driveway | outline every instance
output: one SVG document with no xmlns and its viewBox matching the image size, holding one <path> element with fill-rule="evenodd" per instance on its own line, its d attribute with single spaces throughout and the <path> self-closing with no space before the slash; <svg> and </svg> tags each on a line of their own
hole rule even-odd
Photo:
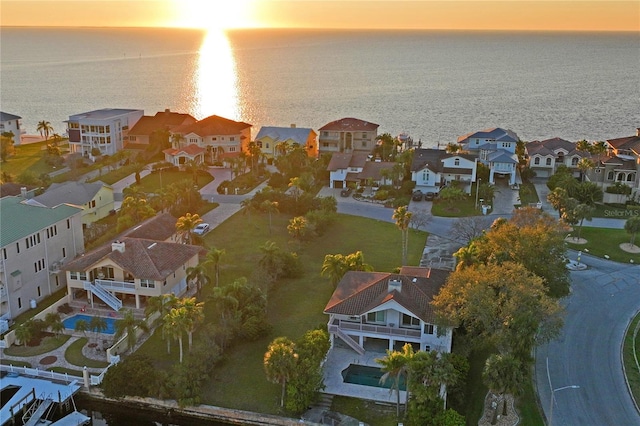
<svg viewBox="0 0 640 426">
<path fill-rule="evenodd" d="M 537 348 L 535 380 L 542 407 L 547 418 L 551 413 L 551 389 L 557 389 L 567 386 L 580 386 L 579 389 L 564 389 L 555 392 L 555 402 L 552 412 L 554 425 L 640 425 L 640 417 L 630 396 L 624 378 L 621 360 L 621 344 L 628 323 L 640 308 L 640 266 L 615 263 L 582 254 L 581 261 L 590 267 L 586 271 L 571 271 L 572 293 L 562 301 L 566 308 L 565 325 L 559 338 Z M 570 258 L 576 259 L 576 252 L 570 252 Z M 549 368 L 547 373 L 547 357 Z"/>
</svg>

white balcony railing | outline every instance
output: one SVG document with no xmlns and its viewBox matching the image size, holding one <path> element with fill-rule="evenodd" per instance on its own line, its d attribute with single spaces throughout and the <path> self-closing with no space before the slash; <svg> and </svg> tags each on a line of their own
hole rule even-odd
<svg viewBox="0 0 640 426">
<path fill-rule="evenodd" d="M 385 325 L 387 326 L 363 323 L 358 323 L 334 319 L 329 325 L 329 331 L 340 329 L 344 331 L 352 331 L 376 334 L 387 336 L 419 338 L 421 337 L 421 332 L 419 329 L 405 328 L 389 325 Z"/>
<path fill-rule="evenodd" d="M 110 291 L 115 291 L 125 293 L 135 294 L 136 288 L 135 283 L 129 282 L 119 281 L 100 279 L 95 279 L 94 283 L 99 285 L 103 288 Z"/>
</svg>

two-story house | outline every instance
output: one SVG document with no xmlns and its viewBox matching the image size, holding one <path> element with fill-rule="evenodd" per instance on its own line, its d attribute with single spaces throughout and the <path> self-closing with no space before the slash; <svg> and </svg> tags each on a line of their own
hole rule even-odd
<svg viewBox="0 0 640 426">
<path fill-rule="evenodd" d="M 317 133 L 313 130 L 309 128 L 299 128 L 292 124 L 290 127 L 281 127 L 263 126 L 259 131 L 255 138 L 255 142 L 262 152 L 268 158 L 273 158 L 282 155 L 295 146 L 304 147 L 309 157 L 317 157 L 318 153 L 318 148 Z"/>
<path fill-rule="evenodd" d="M 158 112 L 153 116 L 142 116 L 128 132 L 125 148 L 136 148 L 138 149 L 148 147 L 152 142 L 152 137 L 156 132 L 165 131 L 169 132 L 173 129 L 179 126 L 191 124 L 197 121 L 195 118 L 188 114 L 173 112 L 166 108 L 164 111 Z"/>
<path fill-rule="evenodd" d="M 63 204 L 52 207 L 28 205 L 22 197 L 7 196 L 0 199 L 0 319 L 7 321 L 36 306 L 40 301 L 66 286 L 66 276 L 60 272 L 62 265 L 84 251 L 84 244 L 81 218 L 82 208 Z"/>
<path fill-rule="evenodd" d="M 359 175 L 369 158 L 369 154 L 365 152 L 352 152 L 348 153 L 334 153 L 331 158 L 327 168 L 330 173 L 330 188 L 346 188 L 350 182 L 353 185 L 357 185 L 360 180 Z"/>
<path fill-rule="evenodd" d="M 328 153 L 360 151 L 371 153 L 375 147 L 377 139 L 379 125 L 374 123 L 354 118 L 342 118 L 322 126 L 319 130 L 319 150 L 320 154 Z"/>
<path fill-rule="evenodd" d="M 82 208 L 82 221 L 83 227 L 89 226 L 93 223 L 108 216 L 114 209 L 114 193 L 112 187 L 99 181 L 91 183 L 84 183 L 73 181 L 62 183 L 53 183 L 47 191 L 26 201 L 27 204 L 49 207 L 54 207 L 62 203 L 73 205 Z"/>
<path fill-rule="evenodd" d="M 451 271 L 420 267 L 403 267 L 398 274 L 378 272 L 349 271 L 342 278 L 324 310 L 325 314 L 329 315 L 328 329 L 333 347 L 338 340 L 360 355 L 365 353 L 370 345 L 396 351 L 406 343 L 412 344 L 416 350 L 436 350 L 443 352 L 451 352 L 452 329 L 439 330 L 435 322 L 435 314 L 430 302 L 444 284 Z"/>
<path fill-rule="evenodd" d="M 20 145 L 21 141 L 21 135 L 26 132 L 22 127 L 21 121 L 22 117 L 16 115 L 3 112 L 0 111 L 0 134 L 5 133 L 13 133 L 13 141 L 14 145 Z"/>
<path fill-rule="evenodd" d="M 236 121 L 213 115 L 196 122 L 175 127 L 171 132 L 171 139 L 172 147 L 164 151 L 166 161 L 176 165 L 180 165 L 191 159 L 203 158 L 209 162 L 219 161 L 240 156 L 240 152 L 247 151 L 251 138 L 251 124 Z"/>
<path fill-rule="evenodd" d="M 588 174 L 589 180 L 597 183 L 605 190 L 616 183 L 620 183 L 628 186 L 632 188 L 631 197 L 637 197 L 640 193 L 640 128 L 637 128 L 635 136 L 624 137 L 606 140 L 605 144 L 607 151 L 606 153 L 592 158 L 595 166 Z M 619 200 L 608 200 L 608 195 L 605 191 L 605 202 L 619 202 Z"/>
<path fill-rule="evenodd" d="M 447 153 L 446 151 L 438 149 L 415 149 L 411 166 L 412 181 L 416 183 L 415 189 L 424 192 L 431 192 L 438 193 L 440 189 L 454 182 L 458 182 L 460 186 L 465 192 L 470 193 L 472 184 L 476 179 L 477 167 L 477 157 L 473 155 L 460 153 Z"/>
<path fill-rule="evenodd" d="M 128 302 L 137 309 L 142 308 L 147 298 L 170 293 L 181 296 L 188 290 L 187 269 L 198 264 L 201 247 L 157 240 L 124 237 L 111 243 L 106 244 L 67 263 L 62 267 L 67 275 L 67 288 L 72 301 L 84 301 L 92 307 L 97 303 L 106 305 L 117 311 Z"/>
<path fill-rule="evenodd" d="M 496 176 L 508 176 L 510 186 L 516 183 L 518 159 L 517 155 L 515 154 L 518 137 L 513 131 L 500 128 L 493 128 L 467 134 L 459 137 L 457 142 L 462 146 L 463 150 L 478 154 L 479 161 L 490 168 L 489 183 L 494 184 Z"/>
<path fill-rule="evenodd" d="M 66 121 L 69 138 L 69 146 L 71 153 L 78 153 L 94 161 L 97 153 L 101 155 L 112 155 L 123 149 L 125 139 L 127 138 L 129 129 L 134 126 L 143 115 L 145 111 L 136 109 L 119 109 L 107 108 L 73 115 Z"/>
<path fill-rule="evenodd" d="M 538 177 L 549 177 L 555 173 L 558 166 L 563 165 L 575 171 L 581 158 L 588 158 L 592 155 L 585 151 L 580 151 L 576 149 L 576 143 L 556 137 L 555 138 L 539 141 L 528 142 L 525 146 L 525 152 L 529 168 L 533 170 Z"/>
</svg>

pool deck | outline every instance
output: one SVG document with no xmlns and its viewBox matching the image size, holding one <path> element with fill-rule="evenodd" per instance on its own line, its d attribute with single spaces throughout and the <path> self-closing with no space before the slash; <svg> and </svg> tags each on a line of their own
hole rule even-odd
<svg viewBox="0 0 640 426">
<path fill-rule="evenodd" d="M 323 392 L 328 394 L 360 398 L 383 403 L 396 404 L 397 398 L 395 391 L 391 391 L 385 388 L 380 388 L 369 386 L 346 383 L 343 380 L 342 371 L 352 364 L 356 364 L 377 367 L 381 367 L 374 359 L 385 357 L 386 353 L 368 351 L 361 355 L 348 348 L 342 348 L 334 346 L 328 353 L 324 366 L 324 380 L 325 388 Z M 406 396 L 406 391 L 400 391 L 400 397 L 401 403 L 404 403 Z"/>
</svg>

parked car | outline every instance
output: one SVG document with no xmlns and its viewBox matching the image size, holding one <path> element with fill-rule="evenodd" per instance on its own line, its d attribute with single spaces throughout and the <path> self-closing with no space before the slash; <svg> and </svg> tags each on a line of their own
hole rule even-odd
<svg viewBox="0 0 640 426">
<path fill-rule="evenodd" d="M 423 197 L 423 193 L 419 190 L 415 191 L 414 191 L 412 195 L 412 200 L 415 201 L 422 201 Z"/>
<path fill-rule="evenodd" d="M 341 197 L 348 197 L 350 196 L 352 192 L 352 188 L 348 187 L 343 189 L 342 189 L 340 193 Z"/>
<path fill-rule="evenodd" d="M 425 201 L 433 201 L 435 199 L 436 195 L 434 192 L 427 192 L 424 197 Z"/>
<path fill-rule="evenodd" d="M 195 228 L 193 232 L 198 235 L 203 235 L 209 231 L 210 229 L 210 225 L 207 223 L 199 223 Z"/>
</svg>

